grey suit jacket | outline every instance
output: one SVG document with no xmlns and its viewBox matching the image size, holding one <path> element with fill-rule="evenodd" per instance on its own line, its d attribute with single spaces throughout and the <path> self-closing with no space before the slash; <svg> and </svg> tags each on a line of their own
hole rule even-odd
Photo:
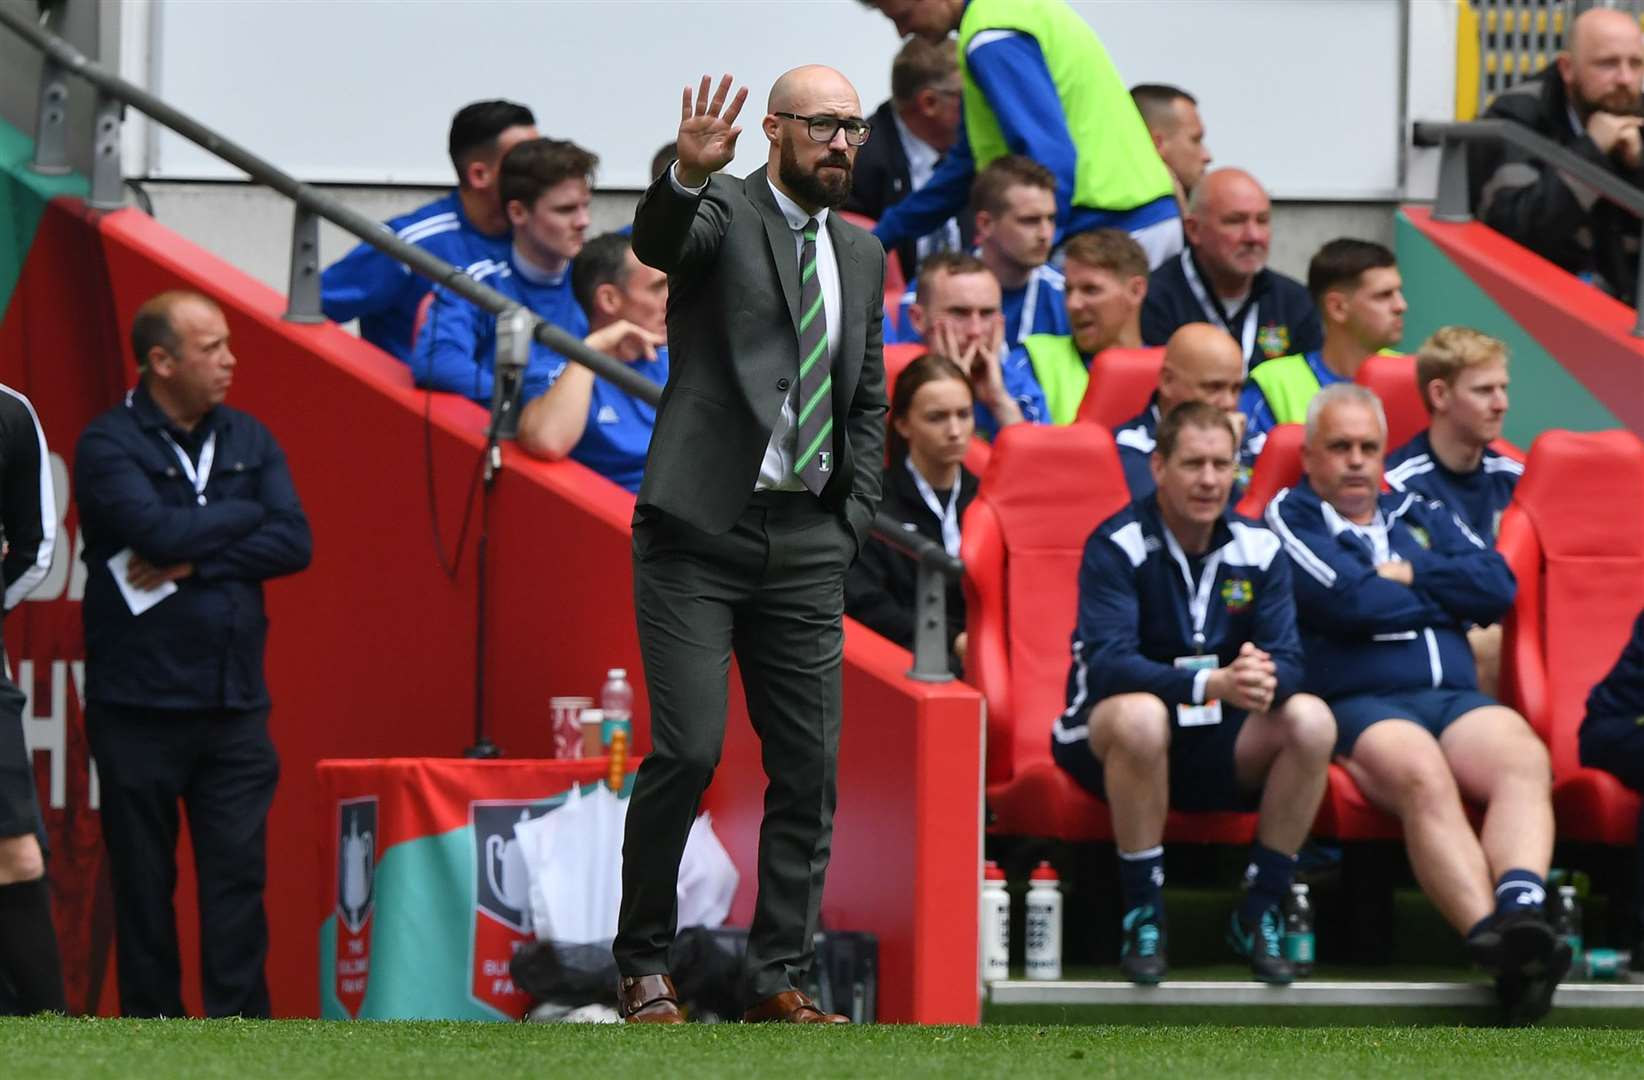
<svg viewBox="0 0 1644 1080">
<path fill-rule="evenodd" d="M 631 242 L 639 260 L 669 274 L 668 327 L 670 374 L 658 410 L 637 507 L 653 507 L 714 535 L 730 530 L 753 493 L 768 442 L 798 370 L 799 275 L 794 239 L 761 169 L 741 179 L 715 175 L 700 197 L 679 194 L 666 173 L 645 193 L 637 209 Z M 840 273 L 841 339 L 832 372 L 834 474 L 821 494 L 824 504 L 842 514 L 861 547 L 880 501 L 886 407 L 882 351 L 884 252 L 873 236 L 830 212 L 827 225 Z"/>
</svg>

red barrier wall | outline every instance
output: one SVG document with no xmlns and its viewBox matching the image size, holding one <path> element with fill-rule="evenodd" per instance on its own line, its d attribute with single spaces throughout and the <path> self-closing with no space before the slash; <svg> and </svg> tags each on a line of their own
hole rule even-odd
<svg viewBox="0 0 1644 1080">
<path fill-rule="evenodd" d="M 271 987 L 278 1016 L 316 1015 L 317 989 L 311 892 L 317 759 L 456 754 L 472 740 L 477 508 L 455 582 L 439 569 L 431 536 L 429 474 L 443 545 L 453 547 L 481 448 L 484 413 L 469 402 L 415 392 L 402 365 L 332 325 L 300 326 L 281 321 L 284 299 L 130 209 L 98 218 L 59 201 L 43 226 L 72 265 L 12 308 L 26 342 L 49 339 L 60 352 L 52 367 L 17 382 L 41 402 L 58 383 L 111 405 L 135 374 L 128 358 L 115 366 L 108 328 L 127 328 L 138 303 L 164 288 L 191 287 L 215 296 L 227 314 L 239 365 L 230 401 L 262 419 L 282 441 L 313 526 L 316 558 L 307 573 L 270 584 L 268 669 L 283 776 L 270 824 Z M 832 926 L 877 932 L 882 946 L 881 1016 L 891 1020 L 976 1021 L 976 881 L 980 855 L 980 698 L 964 686 L 925 686 L 901 678 L 908 654 L 852 625 L 846 640 L 846 731 L 840 771 L 841 805 L 824 916 Z M 640 671 L 633 621 L 628 536 L 632 497 L 576 465 L 533 462 L 508 447 L 491 503 L 488 681 L 492 737 L 512 756 L 547 752 L 547 699 L 555 693 L 594 693 L 609 665 Z M 761 778 L 738 692 L 731 740 L 711 800 L 725 843 L 744 875 L 736 911 L 750 910 Z M 189 879 L 178 886 L 186 982 L 198 980 Z M 636 747 L 649 749 L 643 681 L 636 678 Z M 77 434 L 46 419 L 53 450 L 69 458 Z M 106 303 L 87 275 L 97 260 L 96 229 L 107 271 Z"/>
</svg>

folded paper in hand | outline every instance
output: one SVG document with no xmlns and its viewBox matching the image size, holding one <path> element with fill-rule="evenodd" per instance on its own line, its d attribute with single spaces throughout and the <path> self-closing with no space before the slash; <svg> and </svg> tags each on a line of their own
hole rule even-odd
<svg viewBox="0 0 1644 1080">
<path fill-rule="evenodd" d="M 149 589 L 141 589 L 130 583 L 127 578 L 130 562 L 135 553 L 128 546 L 109 558 L 107 565 L 128 607 L 134 616 L 139 616 L 158 603 L 178 591 L 178 586 L 171 580 Z"/>
</svg>

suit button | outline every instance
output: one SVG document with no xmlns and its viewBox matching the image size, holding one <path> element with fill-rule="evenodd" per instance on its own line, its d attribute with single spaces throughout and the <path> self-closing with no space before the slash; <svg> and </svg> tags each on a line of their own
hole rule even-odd
<svg viewBox="0 0 1644 1080">
<path fill-rule="evenodd" d="M 777 390 L 786 392 L 789 389 L 791 384 L 789 378 L 780 378 L 777 382 Z"/>
</svg>

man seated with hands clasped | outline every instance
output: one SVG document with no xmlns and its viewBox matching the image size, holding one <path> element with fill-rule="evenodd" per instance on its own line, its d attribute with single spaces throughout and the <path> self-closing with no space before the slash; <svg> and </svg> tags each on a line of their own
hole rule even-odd
<svg viewBox="0 0 1644 1080">
<path fill-rule="evenodd" d="M 1065 710 L 1052 731 L 1052 757 L 1075 781 L 1110 804 L 1119 858 L 1124 907 L 1121 969 L 1135 983 L 1158 983 L 1167 972 L 1162 839 L 1168 810 L 1260 810 L 1260 821 L 1246 876 L 1246 893 L 1229 921 L 1228 942 L 1263 982 L 1289 983 L 1295 969 L 1281 954 L 1282 902 L 1290 890 L 1298 848 L 1305 841 L 1325 789 L 1336 725 L 1322 700 L 1297 692 L 1303 676 L 1290 575 L 1278 538 L 1261 525 L 1236 518 L 1227 507 L 1238 452 L 1235 427 L 1223 410 L 1192 401 L 1164 416 L 1151 463 L 1157 489 L 1099 525 L 1084 549 Z"/>
</svg>

